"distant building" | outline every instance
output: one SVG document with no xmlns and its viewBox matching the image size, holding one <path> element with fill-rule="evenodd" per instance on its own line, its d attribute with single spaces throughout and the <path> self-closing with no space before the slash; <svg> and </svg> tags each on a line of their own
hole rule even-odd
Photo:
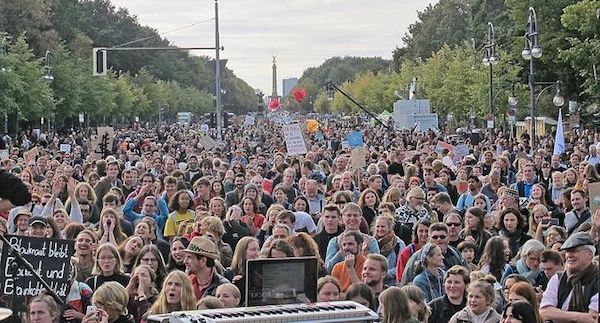
<svg viewBox="0 0 600 323">
<path fill-rule="evenodd" d="M 296 86 L 298 82 L 298 78 L 289 78 L 287 79 L 283 79 L 282 83 L 283 83 L 282 89 L 283 93 L 283 96 L 286 96 L 290 94 L 292 89 Z"/>
</svg>

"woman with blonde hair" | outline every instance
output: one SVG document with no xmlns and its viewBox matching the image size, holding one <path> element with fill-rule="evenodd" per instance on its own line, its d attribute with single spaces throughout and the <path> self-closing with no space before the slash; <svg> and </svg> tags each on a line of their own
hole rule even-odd
<svg viewBox="0 0 600 323">
<path fill-rule="evenodd" d="M 96 290 L 92 298 L 92 304 L 96 307 L 95 311 L 88 312 L 82 320 L 82 323 L 92 323 L 96 322 L 107 323 L 134 323 L 135 321 L 134 317 L 130 314 L 128 314 L 127 305 L 128 307 L 129 296 L 126 288 L 116 282 L 107 282 Z"/>
<path fill-rule="evenodd" d="M 410 301 L 408 295 L 400 287 L 392 286 L 383 291 L 379 296 L 379 310 L 382 317 L 382 323 L 394 323 L 398 322 L 411 323 L 417 323 L 420 321 L 411 316 L 411 309 L 409 303 Z"/>
<path fill-rule="evenodd" d="M 50 295 L 40 294 L 32 299 L 28 307 L 28 312 L 29 322 L 34 323 L 59 323 L 61 316 L 60 318 L 61 313 L 57 303 Z"/>
<path fill-rule="evenodd" d="M 221 240 L 225 233 L 225 229 L 223 224 L 221 220 L 217 217 L 213 216 L 209 216 L 204 218 L 200 222 L 200 229 L 199 231 L 200 235 L 207 236 L 217 247 L 219 251 L 221 264 L 225 267 L 227 267 L 231 264 L 231 260 L 233 255 L 233 251 L 230 245 Z M 190 240 L 194 237 L 190 236 Z"/>
<path fill-rule="evenodd" d="M 487 277 L 470 283 L 468 287 L 467 307 L 453 315 L 449 322 L 451 323 L 470 322 L 497 323 L 500 321 L 501 317 L 494 308 L 495 297 L 496 293 L 494 287 L 495 280 L 490 274 Z"/>
<path fill-rule="evenodd" d="M 186 273 L 178 270 L 173 270 L 166 278 L 163 284 L 162 289 L 156 300 L 144 316 L 160 314 L 167 314 L 176 311 L 187 311 L 196 309 L 196 300 L 191 281 Z"/>
<path fill-rule="evenodd" d="M 381 203 L 392 203 L 395 209 L 399 208 L 403 203 L 405 198 L 403 192 L 397 187 L 390 187 L 386 192 L 383 197 Z"/>
<path fill-rule="evenodd" d="M 324 262 L 319 253 L 319 248 L 317 244 L 311 236 L 307 233 L 303 232 L 299 232 L 288 237 L 287 240 L 293 248 L 295 257 L 299 257 L 314 256 L 318 259 L 319 273 L 319 277 L 325 276 L 327 273 Z"/>
<path fill-rule="evenodd" d="M 241 296 L 240 289 L 239 291 L 238 287 L 231 283 L 220 284 L 217 288 L 215 296 L 222 302 L 225 308 L 232 308 L 240 306 Z"/>
<path fill-rule="evenodd" d="M 89 278 L 84 282 L 95 291 L 106 282 L 115 281 L 119 283 L 123 286 L 127 286 L 129 282 L 129 276 L 124 275 L 122 261 L 119 253 L 117 249 L 113 244 L 105 243 L 99 246 L 96 252 L 95 259 L 95 263 L 91 273 L 93 276 Z"/>
<path fill-rule="evenodd" d="M 126 288 L 129 296 L 128 306 L 128 312 L 133 315 L 137 322 L 140 322 L 142 314 L 146 313 L 148 309 L 155 301 L 159 293 L 156 287 L 156 279 L 157 277 L 155 272 L 149 265 L 139 265 L 133 270 L 130 282 L 129 283 Z"/>
<path fill-rule="evenodd" d="M 385 284 L 391 286 L 395 284 L 398 259 L 401 252 L 406 247 L 405 242 L 395 235 L 394 229 L 395 225 L 395 220 L 392 214 L 385 213 L 378 216 L 374 222 L 371 231 L 373 236 L 377 241 L 381 254 L 387 259 L 388 265 L 388 271 L 384 280 Z"/>
<path fill-rule="evenodd" d="M 255 237 L 247 236 L 240 239 L 237 245 L 232 258 L 231 267 L 224 272 L 223 276 L 236 285 L 242 294 L 245 295 L 246 273 L 246 266 L 247 260 L 259 258 L 260 248 L 258 240 Z"/>
<path fill-rule="evenodd" d="M 89 217 L 88 221 L 95 222 L 99 219 L 100 211 L 97 206 L 97 197 L 95 192 L 91 185 L 84 181 L 77 184 L 74 189 L 75 196 L 78 201 L 87 201 L 90 206 L 90 210 Z M 70 196 L 65 203 L 65 210 L 70 211 L 72 202 Z"/>
<path fill-rule="evenodd" d="M 132 235 L 120 244 L 117 248 L 121 257 L 122 262 L 124 269 L 125 273 L 131 273 L 134 266 L 134 263 L 140 251 L 144 245 L 144 241 L 142 237 L 138 235 Z"/>
</svg>

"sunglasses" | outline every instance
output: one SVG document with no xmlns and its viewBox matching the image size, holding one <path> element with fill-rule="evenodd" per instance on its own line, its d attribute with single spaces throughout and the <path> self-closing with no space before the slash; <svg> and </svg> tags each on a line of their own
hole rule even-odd
<svg viewBox="0 0 600 323">
<path fill-rule="evenodd" d="M 435 235 L 437 236 L 432 236 L 431 238 L 432 240 L 436 240 L 440 239 L 443 240 L 447 238 L 447 236 L 445 235 Z"/>
<path fill-rule="evenodd" d="M 449 227 L 458 227 L 462 225 L 459 223 L 447 223 L 445 224 Z"/>
</svg>

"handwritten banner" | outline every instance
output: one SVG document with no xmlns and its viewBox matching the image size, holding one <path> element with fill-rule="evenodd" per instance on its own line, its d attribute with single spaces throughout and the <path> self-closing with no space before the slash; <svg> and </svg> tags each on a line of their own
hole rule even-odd
<svg viewBox="0 0 600 323">
<path fill-rule="evenodd" d="M 306 144 L 304 140 L 303 134 L 300 125 L 296 123 L 297 124 L 282 125 L 282 130 L 284 134 L 288 155 L 292 156 L 295 155 L 299 155 L 306 154 L 307 152 Z"/>
<path fill-rule="evenodd" d="M 60 298 L 65 299 L 70 289 L 69 277 L 71 268 L 70 263 L 71 256 L 74 254 L 74 241 L 55 239 L 47 239 L 19 236 L 13 236 L 7 235 L 6 237 L 10 244 L 31 264 L 33 268 Z M 2 249 L 2 256 L 0 264 L 3 272 L 4 279 L 0 279 L 0 286 L 2 293 L 6 295 L 29 296 L 36 296 L 40 291 L 44 289 L 43 285 L 36 279 L 31 271 L 25 269 L 23 265 L 19 264 L 16 270 L 12 268 L 12 264 L 16 262 L 15 257 L 9 253 L 9 248 L 5 245 Z"/>
</svg>

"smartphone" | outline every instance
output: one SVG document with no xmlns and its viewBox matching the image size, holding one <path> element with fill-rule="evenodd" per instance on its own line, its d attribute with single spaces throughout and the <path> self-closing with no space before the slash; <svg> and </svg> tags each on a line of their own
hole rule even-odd
<svg viewBox="0 0 600 323">
<path fill-rule="evenodd" d="M 89 305 L 91 306 L 87 306 L 86 313 L 86 314 L 95 313 L 93 314 L 98 315 L 97 307 L 93 305 Z"/>
<path fill-rule="evenodd" d="M 559 225 L 559 219 L 555 218 L 551 218 L 549 219 L 545 218 L 542 220 L 542 224 L 545 225 L 549 223 L 550 223 L 551 226 L 555 225 Z"/>
</svg>

